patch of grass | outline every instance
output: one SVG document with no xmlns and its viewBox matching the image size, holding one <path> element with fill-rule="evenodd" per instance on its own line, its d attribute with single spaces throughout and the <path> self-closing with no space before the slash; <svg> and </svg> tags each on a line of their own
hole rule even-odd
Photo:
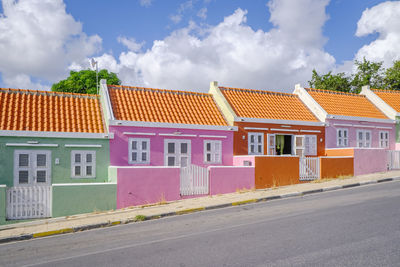
<svg viewBox="0 0 400 267">
<path fill-rule="evenodd" d="M 134 219 L 132 220 L 135 222 L 144 221 L 148 218 L 144 215 L 136 215 Z"/>
</svg>

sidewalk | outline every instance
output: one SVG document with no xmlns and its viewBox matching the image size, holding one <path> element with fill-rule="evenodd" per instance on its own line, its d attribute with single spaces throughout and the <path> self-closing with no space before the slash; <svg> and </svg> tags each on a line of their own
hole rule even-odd
<svg viewBox="0 0 400 267">
<path fill-rule="evenodd" d="M 370 174 L 344 179 L 338 179 L 299 184 L 271 189 L 254 190 L 242 192 L 198 198 L 186 199 L 153 206 L 135 207 L 112 211 L 86 214 L 24 222 L 0 226 L 0 243 L 11 242 L 9 241 L 24 240 L 58 234 L 76 232 L 91 229 L 134 222 L 140 220 L 144 220 L 155 219 L 168 216 L 179 215 L 198 211 L 214 209 L 225 207 L 284 198 L 340 189 L 386 181 L 400 180 L 400 171 L 390 171 L 390 172 Z"/>
</svg>

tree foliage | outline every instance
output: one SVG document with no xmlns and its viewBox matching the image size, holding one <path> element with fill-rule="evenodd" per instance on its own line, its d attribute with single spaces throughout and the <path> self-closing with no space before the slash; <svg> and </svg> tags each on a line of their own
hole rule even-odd
<svg viewBox="0 0 400 267">
<path fill-rule="evenodd" d="M 387 69 L 385 73 L 384 82 L 386 88 L 394 90 L 400 90 L 400 60 L 394 62 L 393 67 Z"/>
<path fill-rule="evenodd" d="M 347 75 L 344 73 L 333 74 L 331 72 L 321 75 L 314 69 L 312 73 L 312 77 L 310 81 L 308 81 L 310 87 L 322 89 L 346 92 L 359 93 L 364 85 L 368 85 L 372 88 L 377 89 L 383 89 L 400 90 L 400 60 L 395 61 L 392 67 L 385 70 L 382 66 L 383 62 L 373 62 L 369 61 L 364 58 L 362 61 L 355 61 L 355 65 L 357 68 L 355 74 Z"/>
<path fill-rule="evenodd" d="M 70 71 L 70 75 L 67 79 L 59 81 L 58 83 L 53 84 L 51 90 L 58 92 L 65 92 L 85 94 L 96 94 L 97 90 L 96 85 L 96 72 L 92 70 L 83 70 L 78 72 L 74 71 Z M 104 69 L 99 71 L 98 76 L 98 80 L 105 79 L 107 80 L 107 84 L 119 85 L 121 82 L 115 73 L 109 72 Z"/>
<path fill-rule="evenodd" d="M 352 90 L 357 93 L 361 91 L 362 86 L 368 85 L 372 88 L 376 89 L 380 89 L 384 87 L 383 78 L 383 70 L 382 66 L 383 62 L 371 62 L 363 58 L 363 61 L 355 61 L 355 65 L 357 66 L 357 72 L 355 73 L 351 82 L 352 86 Z"/>
<path fill-rule="evenodd" d="M 351 87 L 350 86 L 350 82 L 348 78 L 349 77 L 346 77 L 345 73 L 332 74 L 332 72 L 328 72 L 327 74 L 323 75 L 319 75 L 315 69 L 314 68 L 311 81 L 309 81 L 309 86 L 313 88 L 323 89 L 328 90 L 333 90 L 345 92 L 350 92 Z"/>
</svg>

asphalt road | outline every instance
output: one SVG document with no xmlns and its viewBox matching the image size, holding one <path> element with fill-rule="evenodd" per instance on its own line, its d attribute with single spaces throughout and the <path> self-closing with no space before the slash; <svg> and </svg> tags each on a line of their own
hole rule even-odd
<svg viewBox="0 0 400 267">
<path fill-rule="evenodd" d="M 400 266 L 400 182 L 389 182 L 384 183 L 261 203 L 202 212 L 157 220 L 44 238 L 0 245 L 0 266 L 151 266 Z"/>
</svg>

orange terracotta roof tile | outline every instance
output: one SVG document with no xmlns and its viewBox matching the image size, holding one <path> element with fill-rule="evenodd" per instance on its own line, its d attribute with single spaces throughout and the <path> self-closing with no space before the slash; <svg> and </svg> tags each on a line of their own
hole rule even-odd
<svg viewBox="0 0 400 267">
<path fill-rule="evenodd" d="M 227 126 L 227 123 L 210 94 L 181 91 L 159 89 L 127 86 L 112 85 L 108 85 L 109 94 L 115 118 L 118 120 L 137 121 L 151 122 L 174 123 L 188 124 L 209 125 Z"/>
<path fill-rule="evenodd" d="M 281 120 L 306 121 L 319 121 L 306 106 L 302 102 L 297 95 L 285 93 L 281 93 L 261 90 L 245 89 L 222 87 L 219 88 L 235 112 L 237 116 L 249 118 L 274 119 Z"/>
<path fill-rule="evenodd" d="M 390 106 L 395 110 L 398 112 L 400 112 L 400 91 L 392 90 L 382 90 L 372 89 L 372 91 Z"/>
<path fill-rule="evenodd" d="M 388 119 L 380 110 L 363 95 L 348 93 L 326 90 L 306 88 L 307 91 L 314 99 L 328 114 L 333 115 L 351 116 L 358 117 L 362 117 L 384 119 Z"/>
<path fill-rule="evenodd" d="M 0 130 L 33 131 L 68 132 L 104 133 L 104 126 L 102 114 L 100 108 L 100 103 L 98 95 L 89 95 L 66 93 L 44 91 L 13 89 L 0 88 Z"/>
</svg>

